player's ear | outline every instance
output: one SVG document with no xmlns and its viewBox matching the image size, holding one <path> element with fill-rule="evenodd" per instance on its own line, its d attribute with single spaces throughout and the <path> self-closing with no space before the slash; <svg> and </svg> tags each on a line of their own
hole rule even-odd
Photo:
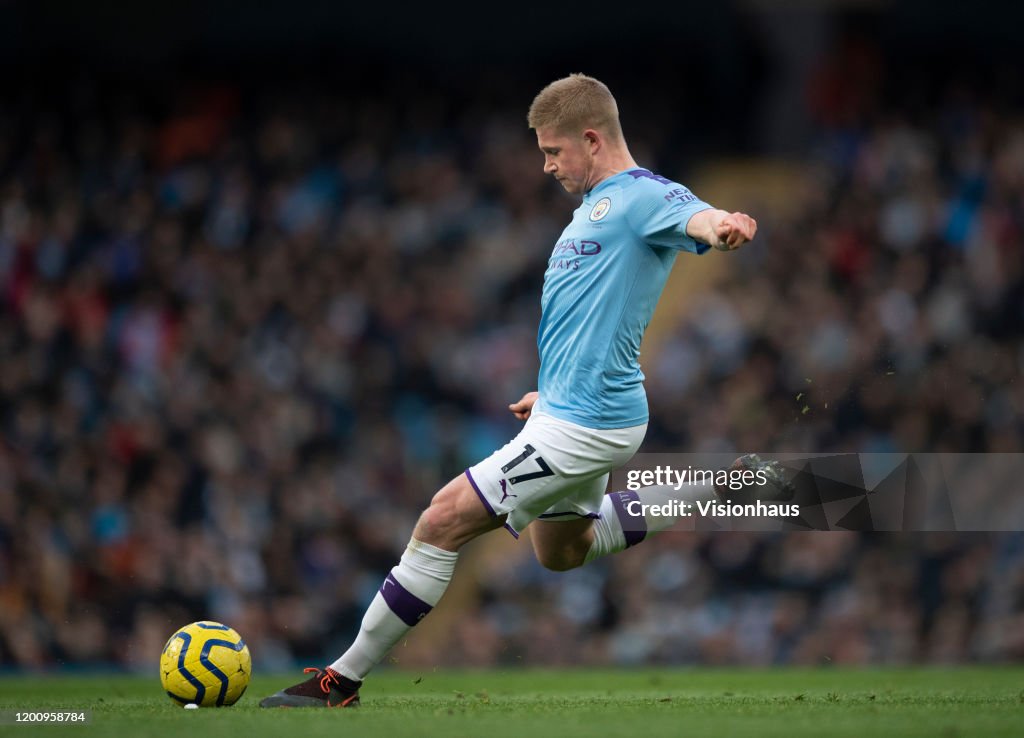
<svg viewBox="0 0 1024 738">
<path fill-rule="evenodd" d="M 597 151 L 601 149 L 602 142 L 600 134 L 594 129 L 585 129 L 583 133 L 584 142 L 592 155 L 597 153 Z"/>
</svg>

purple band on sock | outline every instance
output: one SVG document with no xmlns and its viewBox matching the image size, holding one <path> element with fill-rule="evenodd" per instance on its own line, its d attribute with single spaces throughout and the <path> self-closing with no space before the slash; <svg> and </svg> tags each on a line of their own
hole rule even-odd
<svg viewBox="0 0 1024 738">
<path fill-rule="evenodd" d="M 404 622 L 411 627 L 415 625 L 432 610 L 432 606 L 423 601 L 404 588 L 390 572 L 379 590 L 389 608 Z"/>
<path fill-rule="evenodd" d="M 620 491 L 611 493 L 612 503 L 623 531 L 627 548 L 637 544 L 645 539 L 647 532 L 646 522 L 643 515 L 635 516 L 629 514 L 626 507 L 628 503 L 634 501 L 639 502 L 639 495 L 634 491 Z"/>
</svg>

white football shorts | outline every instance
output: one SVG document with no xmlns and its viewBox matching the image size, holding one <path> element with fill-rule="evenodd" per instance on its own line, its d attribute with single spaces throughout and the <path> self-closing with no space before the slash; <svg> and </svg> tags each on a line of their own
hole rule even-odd
<svg viewBox="0 0 1024 738">
<path fill-rule="evenodd" d="M 568 520 L 583 517 L 598 518 L 611 470 L 622 465 L 636 453 L 646 433 L 647 424 L 619 429 L 591 429 L 555 418 L 545 413 L 534 412 L 518 435 L 509 443 L 484 460 L 466 470 L 467 477 L 486 508 L 494 516 L 509 514 L 504 526 L 516 537 L 533 519 Z"/>
</svg>

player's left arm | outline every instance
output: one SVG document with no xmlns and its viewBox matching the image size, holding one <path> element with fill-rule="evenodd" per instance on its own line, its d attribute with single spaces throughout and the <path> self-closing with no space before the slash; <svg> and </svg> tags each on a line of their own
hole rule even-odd
<svg viewBox="0 0 1024 738">
<path fill-rule="evenodd" d="M 757 230 L 757 222 L 748 215 L 739 212 L 729 213 L 723 210 L 711 208 L 697 212 L 691 216 L 686 226 L 686 234 L 696 240 L 725 251 L 736 249 L 753 239 Z"/>
</svg>

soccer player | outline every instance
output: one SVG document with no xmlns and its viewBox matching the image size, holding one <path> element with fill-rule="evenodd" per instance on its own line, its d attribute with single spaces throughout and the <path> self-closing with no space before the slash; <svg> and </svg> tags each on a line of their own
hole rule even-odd
<svg viewBox="0 0 1024 738">
<path fill-rule="evenodd" d="M 312 677 L 262 700 L 263 707 L 350 706 L 359 704 L 358 689 L 369 672 L 441 599 L 452 576 L 460 548 L 475 537 L 503 526 L 516 538 L 528 524 L 537 561 L 551 570 L 566 571 L 644 540 L 644 521 L 628 520 L 627 500 L 662 502 L 663 487 L 605 495 L 609 472 L 629 460 L 641 445 L 647 427 L 648 409 L 638 360 L 641 339 L 679 251 L 734 250 L 753 239 L 758 225 L 749 215 L 712 208 L 682 186 L 639 166 L 630 154 L 620 126 L 616 102 L 606 85 L 589 76 L 575 74 L 547 85 L 534 100 L 527 117 L 544 157 L 544 169 L 570 193 L 582 195 L 582 202 L 552 250 L 544 280 L 538 342 L 540 367 L 537 392 L 530 392 L 508 407 L 526 426 L 511 442 L 443 487 L 421 515 L 399 564 L 390 571 L 365 614 L 358 634 L 348 650 L 325 669 L 311 668 Z M 667 517 L 648 520 L 648 531 L 666 527 L 675 521 Z"/>
</svg>

